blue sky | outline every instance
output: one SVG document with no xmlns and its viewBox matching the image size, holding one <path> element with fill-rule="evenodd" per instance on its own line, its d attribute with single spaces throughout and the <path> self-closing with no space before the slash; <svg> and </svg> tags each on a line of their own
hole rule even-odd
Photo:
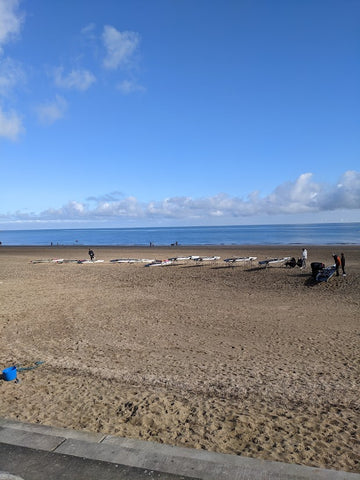
<svg viewBox="0 0 360 480">
<path fill-rule="evenodd" d="M 355 0 L 103 0 L 49 1 L 39 0 L 0 0 L 0 229 L 63 227 L 202 225 L 360 221 L 360 62 L 360 3 Z"/>
</svg>

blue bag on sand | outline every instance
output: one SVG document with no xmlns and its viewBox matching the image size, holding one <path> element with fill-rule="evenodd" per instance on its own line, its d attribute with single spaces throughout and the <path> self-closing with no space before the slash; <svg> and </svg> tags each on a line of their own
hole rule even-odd
<svg viewBox="0 0 360 480">
<path fill-rule="evenodd" d="M 3 379 L 6 381 L 11 381 L 16 379 L 17 377 L 17 371 L 16 366 L 12 366 L 7 368 L 2 371 Z"/>
</svg>

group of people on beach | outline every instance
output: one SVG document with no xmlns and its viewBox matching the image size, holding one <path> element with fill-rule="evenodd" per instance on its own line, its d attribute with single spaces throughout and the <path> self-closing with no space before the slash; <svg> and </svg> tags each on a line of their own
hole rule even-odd
<svg viewBox="0 0 360 480">
<path fill-rule="evenodd" d="M 339 270 L 341 266 L 343 276 L 346 276 L 345 268 L 345 264 L 346 262 L 344 253 L 343 252 L 339 255 L 334 253 L 333 258 L 335 263 L 336 271 L 336 276 L 339 276 Z M 302 253 L 302 267 L 300 268 L 306 268 L 307 252 L 306 248 L 303 248 Z"/>
<path fill-rule="evenodd" d="M 285 266 L 294 268 L 294 267 L 298 266 L 302 269 L 306 268 L 307 264 L 308 253 L 306 248 L 303 248 L 301 255 L 297 260 L 293 257 L 285 263 Z M 340 255 L 333 253 L 333 257 L 336 270 L 336 276 L 339 276 L 340 267 L 341 267 L 343 276 L 346 276 L 345 267 L 346 262 L 344 253 L 342 252 Z"/>
<path fill-rule="evenodd" d="M 344 253 L 342 252 L 340 256 L 334 253 L 333 256 L 335 262 L 336 272 L 336 276 L 339 276 L 339 270 L 341 266 L 343 276 L 346 276 L 345 268 L 345 264 L 346 262 Z M 297 264 L 299 265 L 301 259 L 301 262 L 302 260 L 301 268 L 305 268 L 306 267 L 307 255 L 307 249 L 303 247 L 302 251 L 302 255 Z"/>
</svg>

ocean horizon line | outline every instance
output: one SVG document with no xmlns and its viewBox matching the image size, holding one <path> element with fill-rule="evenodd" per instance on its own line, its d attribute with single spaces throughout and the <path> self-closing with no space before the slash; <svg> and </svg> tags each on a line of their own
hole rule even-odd
<svg viewBox="0 0 360 480">
<path fill-rule="evenodd" d="M 228 245 L 232 246 L 249 245 L 355 245 L 360 244 L 360 223 L 356 222 L 349 223 L 297 224 L 244 225 L 183 227 L 142 227 L 51 229 L 9 230 L 0 232 L 0 241 L 2 245 L 22 245 L 32 246 L 57 245 L 138 246 L 157 246 Z"/>
</svg>

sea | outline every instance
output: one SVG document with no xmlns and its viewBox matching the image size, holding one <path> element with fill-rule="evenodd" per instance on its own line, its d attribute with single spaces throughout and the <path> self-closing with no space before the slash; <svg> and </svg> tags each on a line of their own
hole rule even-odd
<svg viewBox="0 0 360 480">
<path fill-rule="evenodd" d="M 147 246 L 151 245 L 158 246 L 181 245 L 186 246 L 197 245 L 201 246 L 212 245 L 297 245 L 301 246 L 314 245 L 360 245 L 360 223 L 322 223 L 320 224 L 248 225 L 234 226 L 201 226 L 167 227 L 119 228 L 47 229 L 17 230 L 0 230 L 0 241 L 3 246 L 36 246 L 59 245 L 70 246 L 75 245 L 98 246 Z"/>
</svg>

